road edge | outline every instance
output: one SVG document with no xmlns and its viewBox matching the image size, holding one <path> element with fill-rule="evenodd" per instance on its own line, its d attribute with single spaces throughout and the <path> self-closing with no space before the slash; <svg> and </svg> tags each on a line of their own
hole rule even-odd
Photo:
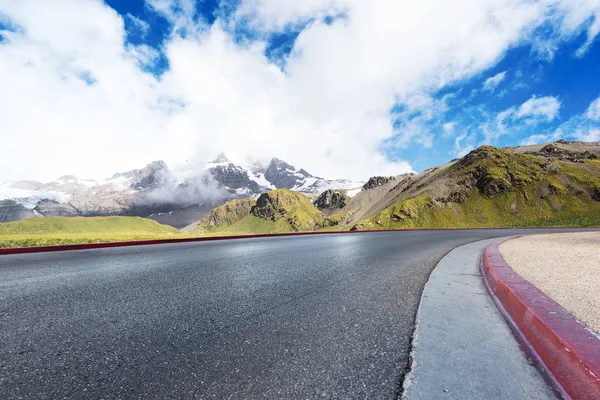
<svg viewBox="0 0 600 400">
<path fill-rule="evenodd" d="M 416 231 L 444 231 L 467 230 L 496 230 L 503 229 L 508 231 L 516 229 L 541 229 L 536 227 L 526 227 L 522 228 L 422 228 L 387 230 L 362 230 L 306 232 L 298 232 L 258 234 L 203 237 L 144 240 L 134 241 L 104 242 L 73 244 L 23 247 L 0 247 L 0 255 L 47 252 L 78 250 L 117 247 L 149 245 L 176 243 L 201 242 L 207 241 L 230 240 L 275 237 L 340 234 L 357 234 L 364 233 Z M 567 227 L 559 229 L 580 229 L 573 227 Z"/>
<path fill-rule="evenodd" d="M 361 231 L 338 231 L 304 232 L 274 233 L 264 234 L 233 235 L 223 236 L 213 236 L 188 238 L 161 239 L 130 241 L 104 242 L 73 244 L 23 247 L 8 247 L 0 248 L 0 255 L 29 253 L 48 252 L 104 248 L 164 244 L 228 240 L 232 240 L 273 237 L 303 236 L 310 235 L 345 234 L 369 233 L 380 232 L 394 232 L 400 230 L 363 230 Z M 440 228 L 438 229 L 412 229 L 415 230 L 455 230 L 458 228 Z"/>
<path fill-rule="evenodd" d="M 600 398 L 600 339 L 565 309 L 515 272 L 506 262 L 499 251 L 500 244 L 515 237 L 499 239 L 487 246 L 482 255 L 481 270 L 486 288 L 503 316 L 526 352 L 544 371 L 547 379 L 568 399 L 583 399 Z"/>
</svg>

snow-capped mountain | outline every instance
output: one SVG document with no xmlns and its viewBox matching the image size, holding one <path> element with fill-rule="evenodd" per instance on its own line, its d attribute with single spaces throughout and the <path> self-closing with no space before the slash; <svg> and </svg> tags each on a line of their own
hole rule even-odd
<svg viewBox="0 0 600 400">
<path fill-rule="evenodd" d="M 284 161 L 273 157 L 268 164 L 264 165 L 254 163 L 247 167 L 232 162 L 222 153 L 217 159 L 207 165 L 207 170 L 219 184 L 237 194 L 259 194 L 272 189 L 283 188 L 301 192 L 317 194 L 329 188 L 336 189 L 348 189 L 362 186 L 363 182 L 357 182 L 343 179 L 329 180 L 314 176 L 303 169 L 297 169 Z"/>
<path fill-rule="evenodd" d="M 253 163 L 242 165 L 231 161 L 222 154 L 192 176 L 181 180 L 163 161 L 152 162 L 143 168 L 115 174 L 106 180 L 83 179 L 71 175 L 63 176 L 52 182 L 17 181 L 0 183 L 0 223 L 39 216 L 137 215 L 154 219 L 180 228 L 196 220 L 214 207 L 234 198 L 257 196 L 266 191 L 278 188 L 285 188 L 307 193 L 319 193 L 327 189 L 347 189 L 359 187 L 364 183 L 345 180 L 326 180 L 312 175 L 303 169 L 298 169 L 274 157 L 267 165 Z"/>
</svg>

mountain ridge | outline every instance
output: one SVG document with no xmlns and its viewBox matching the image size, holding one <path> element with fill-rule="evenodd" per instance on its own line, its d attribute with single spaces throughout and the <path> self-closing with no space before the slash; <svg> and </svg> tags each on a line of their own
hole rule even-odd
<svg viewBox="0 0 600 400">
<path fill-rule="evenodd" d="M 235 198 L 256 197 L 269 190 L 281 188 L 316 194 L 328 187 L 344 187 L 359 186 L 363 183 L 343 179 L 327 180 L 312 175 L 302 168 L 298 169 L 280 159 L 272 158 L 267 165 L 254 164 L 248 167 L 230 161 L 225 154 L 219 154 L 216 159 L 207 163 L 193 175 L 182 179 L 161 160 L 155 161 L 142 168 L 114 174 L 106 180 L 81 179 L 73 175 L 65 175 L 52 182 L 18 181 L 0 183 L 0 223 L 29 218 L 51 216 L 97 216 L 120 215 L 149 217 L 163 223 L 181 228 L 195 221 L 215 207 Z"/>
<path fill-rule="evenodd" d="M 372 177 L 355 196 L 344 201 L 342 193 L 337 194 L 336 204 L 331 212 L 334 191 L 326 191 L 314 201 L 312 213 L 319 212 L 307 230 L 356 230 L 447 227 L 580 226 L 600 225 L 600 143 L 559 141 L 543 145 L 500 149 L 492 146 L 481 146 L 461 158 L 427 170 L 419 174 L 406 174 L 393 177 Z M 250 229 L 257 228 L 269 231 L 288 231 L 290 226 L 275 226 L 266 215 L 262 222 L 247 223 L 250 219 L 248 211 L 229 220 L 229 226 L 202 227 L 200 222 L 197 228 L 205 233 L 258 233 Z M 295 206 L 284 207 L 280 215 L 291 214 Z"/>
</svg>

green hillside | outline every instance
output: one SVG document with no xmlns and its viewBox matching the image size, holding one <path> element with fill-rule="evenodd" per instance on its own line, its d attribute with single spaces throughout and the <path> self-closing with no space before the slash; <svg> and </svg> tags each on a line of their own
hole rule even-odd
<svg viewBox="0 0 600 400">
<path fill-rule="evenodd" d="M 306 196 L 300 193 L 285 189 L 277 189 L 262 194 L 256 201 L 250 199 L 234 200 L 214 209 L 211 213 L 200 221 L 195 231 L 201 233 L 222 234 L 273 233 L 311 231 L 321 228 L 325 222 L 322 214 L 310 201 Z"/>
<path fill-rule="evenodd" d="M 112 217 L 48 217 L 27 219 L 14 222 L 0 223 L 0 247 L 13 247 L 81 243 L 106 242 L 132 240 L 140 240 L 179 237 L 179 232 L 174 228 L 160 224 L 152 220 L 138 217 L 125 217 L 116 216 Z"/>
<path fill-rule="evenodd" d="M 256 203 L 256 199 L 248 198 L 242 199 L 235 199 L 213 209 L 209 214 L 204 216 L 198 223 L 195 229 L 191 230 L 194 232 L 204 233 L 214 231 L 222 231 L 241 219 L 249 215 L 252 208 Z"/>
<path fill-rule="evenodd" d="M 440 179 L 456 182 L 451 193 L 444 198 L 437 197 L 432 193 L 425 191 L 419 196 L 399 201 L 370 218 L 364 220 L 353 226 L 355 230 L 373 229 L 431 228 L 440 227 L 517 227 L 540 226 L 600 226 L 600 166 L 595 159 L 574 162 L 548 159 L 540 156 L 517 153 L 488 146 L 483 146 L 466 156 L 444 171 Z"/>
</svg>

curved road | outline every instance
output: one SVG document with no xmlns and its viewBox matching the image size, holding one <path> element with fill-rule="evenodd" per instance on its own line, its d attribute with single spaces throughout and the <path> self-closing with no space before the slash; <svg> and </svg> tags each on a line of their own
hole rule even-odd
<svg viewBox="0 0 600 400">
<path fill-rule="evenodd" d="M 0 256 L 0 397 L 4 399 L 71 398 L 75 399 L 178 398 L 396 398 L 406 367 L 415 315 L 424 285 L 437 262 L 454 247 L 480 239 L 535 231 L 506 230 L 393 232 L 266 238 Z"/>
</svg>

